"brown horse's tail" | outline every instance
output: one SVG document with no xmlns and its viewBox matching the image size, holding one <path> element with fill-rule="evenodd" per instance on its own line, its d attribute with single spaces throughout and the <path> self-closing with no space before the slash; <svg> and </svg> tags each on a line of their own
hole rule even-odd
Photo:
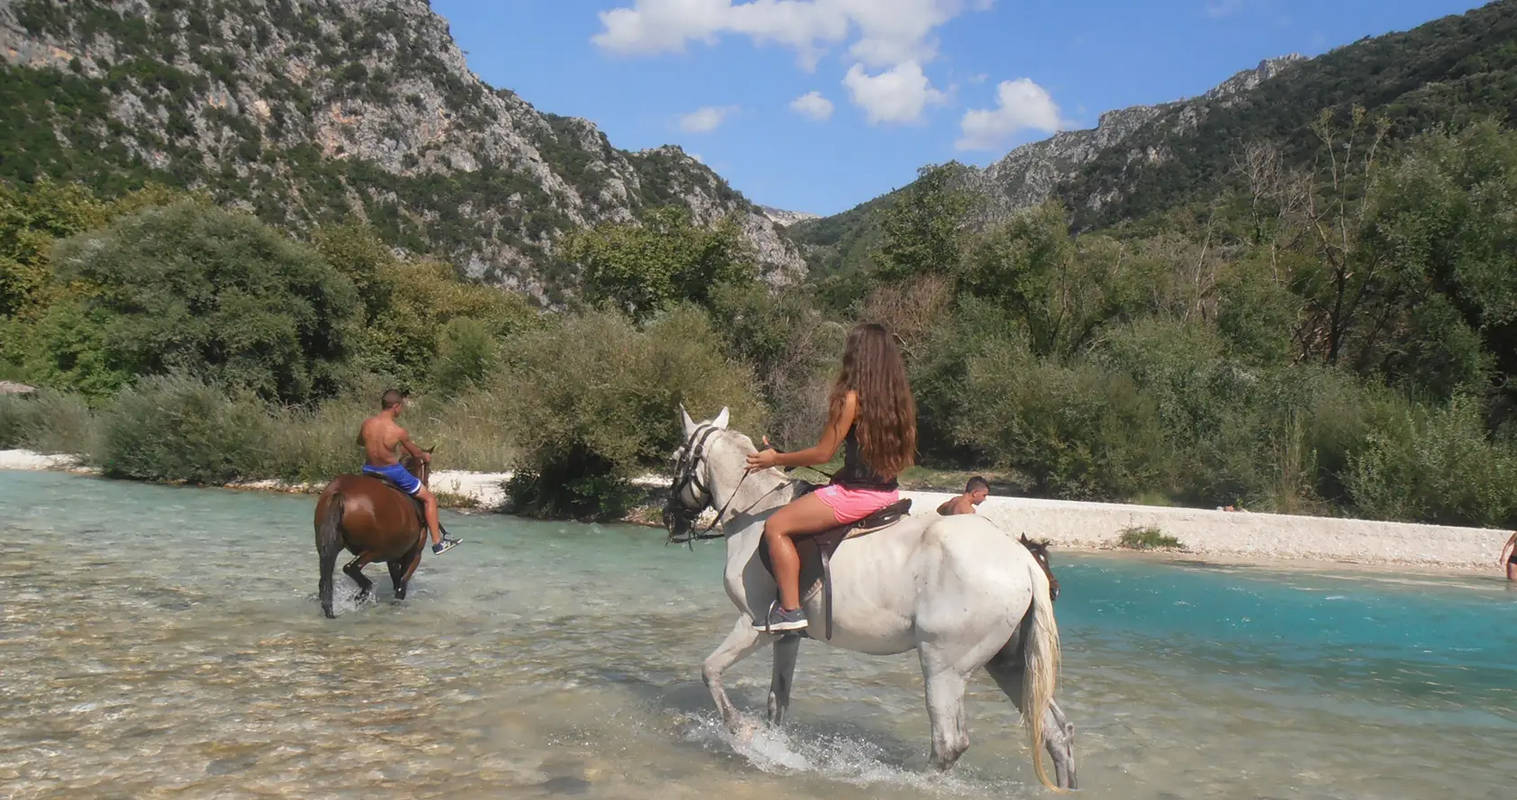
<svg viewBox="0 0 1517 800">
<path fill-rule="evenodd" d="M 343 548 L 343 539 L 340 527 L 343 513 L 343 496 L 339 493 L 335 492 L 325 498 L 326 505 L 318 515 L 316 523 L 315 540 L 319 558 L 320 571 L 319 594 L 323 612 L 327 618 L 335 618 L 332 606 L 333 600 L 333 574 L 336 560 Z"/>
</svg>

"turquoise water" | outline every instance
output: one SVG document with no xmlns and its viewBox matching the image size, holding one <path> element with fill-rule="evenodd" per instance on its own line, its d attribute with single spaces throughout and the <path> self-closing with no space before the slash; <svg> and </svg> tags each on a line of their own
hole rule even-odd
<svg viewBox="0 0 1517 800">
<path fill-rule="evenodd" d="M 927 726 L 915 657 L 872 658 L 804 645 L 790 725 L 734 738 L 722 731 L 699 679 L 699 665 L 734 618 L 720 587 L 721 547 L 665 548 L 659 531 L 628 527 L 529 522 L 495 515 L 445 515 L 465 546 L 421 565 L 409 600 L 392 604 L 383 568 L 371 568 L 380 598 L 330 621 L 319 617 L 309 497 L 151 486 L 47 473 L 0 473 L 0 694 L 6 709 L 0 743 L 0 786 L 15 797 L 259 796 L 584 797 L 1038 797 L 1014 711 L 986 679 L 969 692 L 973 747 L 949 777 L 926 772 Z M 1092 797 L 1510 797 L 1517 729 L 1517 595 L 1500 580 L 1324 570 L 1297 572 L 1056 553 L 1054 565 L 1064 589 L 1056 608 L 1066 649 L 1059 698 L 1077 726 L 1081 787 Z M 738 666 L 730 689 L 741 707 L 762 715 L 769 660 L 763 652 Z"/>
</svg>

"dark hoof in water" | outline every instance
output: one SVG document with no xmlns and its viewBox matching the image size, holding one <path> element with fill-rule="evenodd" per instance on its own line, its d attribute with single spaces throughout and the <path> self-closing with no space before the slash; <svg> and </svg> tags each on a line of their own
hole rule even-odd
<svg viewBox="0 0 1517 800">
<path fill-rule="evenodd" d="M 323 608 L 323 612 L 325 617 L 329 619 L 335 619 L 336 617 L 335 613 L 333 612 L 331 608 Z"/>
<path fill-rule="evenodd" d="M 356 604 L 362 604 L 369 601 L 371 597 L 370 593 L 366 592 L 361 592 L 352 596 L 352 602 Z"/>
</svg>

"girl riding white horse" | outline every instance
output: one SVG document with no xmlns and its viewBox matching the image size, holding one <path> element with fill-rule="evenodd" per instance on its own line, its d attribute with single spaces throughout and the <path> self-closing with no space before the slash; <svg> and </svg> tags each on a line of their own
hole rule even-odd
<svg viewBox="0 0 1517 800">
<path fill-rule="evenodd" d="M 884 530 L 844 543 L 833 556 L 833 633 L 827 644 L 869 654 L 892 654 L 916 649 L 920 656 L 932 733 L 932 763 L 947 770 L 969 746 L 963 699 L 967 678 L 982 666 L 1021 711 L 1033 749 L 1034 769 L 1040 781 L 1053 788 L 1075 788 L 1073 729 L 1053 699 L 1060 654 L 1047 577 L 1027 549 L 983 517 L 962 516 L 904 520 Z M 725 589 L 741 614 L 725 640 L 704 662 L 703 677 L 728 728 L 736 732 L 742 718 L 722 687 L 723 672 L 767 643 L 776 647 L 768 715 L 776 724 L 784 717 L 801 636 L 766 632 L 754 623 L 767 617 L 779 588 L 758 557 L 768 518 L 797 495 L 799 485 L 772 468 L 747 472 L 756 449 L 748 436 L 728 430 L 726 408 L 712 421 L 697 424 L 681 409 L 684 436 L 667 519 L 673 538 L 690 537 L 694 512 L 713 505 L 726 540 Z M 821 599 L 814 594 L 805 604 L 805 616 L 814 623 L 822 619 Z M 1048 778 L 1040 755 L 1045 747 L 1055 764 L 1056 782 Z M 812 625 L 813 638 L 822 637 L 822 625 Z"/>
</svg>

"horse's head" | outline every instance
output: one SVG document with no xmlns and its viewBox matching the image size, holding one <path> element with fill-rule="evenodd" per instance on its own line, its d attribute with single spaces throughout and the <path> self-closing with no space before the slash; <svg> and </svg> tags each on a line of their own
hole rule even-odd
<svg viewBox="0 0 1517 800">
<path fill-rule="evenodd" d="M 408 452 L 404 452 L 400 460 L 402 466 L 419 480 L 423 486 L 428 485 L 430 474 L 429 462 L 415 457 Z M 435 450 L 435 446 L 424 451 L 430 455 Z"/>
<path fill-rule="evenodd" d="M 1028 549 L 1047 577 L 1050 585 L 1050 598 L 1055 601 L 1059 594 L 1059 583 L 1051 571 L 1048 551 L 1050 540 L 1031 540 L 1023 533 L 1019 538 L 1019 542 Z"/>
<path fill-rule="evenodd" d="M 690 540 L 695 521 L 703 510 L 713 502 L 709 484 L 709 444 L 714 435 L 727 429 L 730 412 L 725 406 L 713 420 L 696 423 L 681 404 L 679 410 L 683 442 L 673 455 L 673 478 L 663 515 L 670 541 L 681 542 Z"/>
</svg>

